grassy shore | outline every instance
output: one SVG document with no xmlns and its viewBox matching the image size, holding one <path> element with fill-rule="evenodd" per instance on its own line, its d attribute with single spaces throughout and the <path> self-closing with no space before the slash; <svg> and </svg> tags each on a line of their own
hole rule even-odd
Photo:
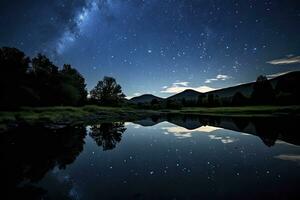
<svg viewBox="0 0 300 200">
<path fill-rule="evenodd" d="M 158 114 L 158 111 L 144 110 L 138 110 L 126 107 L 122 108 L 118 107 L 104 107 L 88 105 L 81 107 L 70 107 L 66 106 L 60 107 L 61 106 L 49 107 L 37 107 L 39 108 L 24 107 L 17 111 L 0 111 L 0 124 L 6 124 L 18 122 L 19 123 L 35 124 L 36 123 L 46 123 L 67 124 L 80 123 L 88 121 L 104 121 L 127 120 L 132 120 L 140 118 L 149 115 L 154 114 Z"/>
<path fill-rule="evenodd" d="M 196 114 L 211 115 L 232 116 L 230 115 L 239 116 L 263 116 L 284 115 L 300 115 L 300 105 L 296 105 L 292 106 L 254 106 L 232 107 L 219 107 L 211 108 L 195 107 L 191 108 L 187 107 L 177 112 L 179 112 L 187 114 Z"/>
<path fill-rule="evenodd" d="M 167 109 L 161 110 L 145 110 L 128 107 L 104 107 L 89 105 L 81 107 L 48 107 L 36 108 L 24 107 L 17 111 L 0 111 L 0 129 L 5 129 L 10 124 L 34 124 L 39 123 L 48 124 L 46 123 L 55 124 L 68 124 L 85 123 L 117 121 L 131 121 L 152 115 L 169 114 L 192 114 L 203 115 L 226 116 L 263 116 L 286 115 L 300 115 L 300 106 L 256 106 L 234 107 L 217 107 L 215 108 L 187 107 L 177 110 L 171 110 Z"/>
</svg>

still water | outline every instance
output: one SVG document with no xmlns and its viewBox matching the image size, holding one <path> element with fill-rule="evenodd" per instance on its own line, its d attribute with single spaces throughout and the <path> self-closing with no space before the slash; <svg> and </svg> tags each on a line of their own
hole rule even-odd
<svg viewBox="0 0 300 200">
<path fill-rule="evenodd" d="M 1 172 L 2 182 L 6 185 L 2 190 L 12 199 L 18 198 L 27 199 L 182 199 L 299 199 L 300 161 L 300 137 L 297 127 L 298 119 L 266 118 L 255 119 L 251 118 L 233 118 L 182 116 L 168 116 L 160 118 L 155 117 L 133 122 L 122 122 L 108 123 L 53 129 L 38 127 L 24 127 L 1 134 Z"/>
</svg>

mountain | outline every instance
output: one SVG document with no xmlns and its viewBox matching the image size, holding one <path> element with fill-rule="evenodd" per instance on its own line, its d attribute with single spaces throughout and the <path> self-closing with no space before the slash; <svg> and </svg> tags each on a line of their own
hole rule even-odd
<svg viewBox="0 0 300 200">
<path fill-rule="evenodd" d="M 143 95 L 131 98 L 129 101 L 129 103 L 135 103 L 133 104 L 142 103 L 151 103 L 152 100 L 155 99 L 159 101 L 161 101 L 164 99 L 159 97 L 158 97 L 151 94 L 145 94 Z"/>
<path fill-rule="evenodd" d="M 159 101 L 169 100 L 178 101 L 182 101 L 184 98 L 186 102 L 190 101 L 197 102 L 199 99 L 199 97 L 204 97 L 206 100 L 209 95 L 223 99 L 227 99 L 228 102 L 231 102 L 233 96 L 238 92 L 242 93 L 246 97 L 250 97 L 253 91 L 253 87 L 255 82 L 250 82 L 248 83 L 242 84 L 230 87 L 220 89 L 204 93 L 189 89 L 169 97 L 165 99 L 149 94 L 138 96 L 140 97 L 135 97 L 129 100 L 129 102 L 134 103 L 151 103 L 152 99 L 156 99 Z M 293 71 L 291 72 L 284 73 L 269 79 L 272 86 L 276 93 L 276 94 L 280 94 L 285 96 L 286 100 L 284 100 L 289 102 L 293 101 L 293 104 L 298 104 L 300 93 L 300 71 Z"/>
<path fill-rule="evenodd" d="M 187 101 L 197 101 L 200 95 L 202 95 L 204 94 L 197 91 L 189 89 L 185 90 L 184 91 L 174 95 L 167 98 L 167 100 L 171 100 L 180 101 L 183 99 L 185 99 Z"/>
<path fill-rule="evenodd" d="M 294 87 L 299 88 L 300 80 L 300 71 L 295 71 L 291 72 L 288 72 L 270 79 L 269 80 L 273 88 L 273 89 L 277 90 L 277 93 L 282 91 L 280 90 L 287 90 L 290 88 L 278 88 L 277 85 L 279 82 L 279 85 L 289 85 L 286 87 Z M 253 86 L 255 82 L 249 82 L 251 83 L 247 83 L 234 86 L 226 88 L 216 90 L 205 93 L 206 95 L 211 94 L 212 94 L 221 98 L 228 98 L 233 97 L 235 93 L 239 92 L 243 94 L 246 97 L 250 97 L 253 91 Z"/>
<path fill-rule="evenodd" d="M 234 86 L 220 89 L 204 93 L 202 93 L 192 90 L 189 89 L 169 97 L 167 99 L 175 100 L 179 101 L 183 99 L 183 98 L 187 101 L 197 101 L 199 96 L 199 95 L 206 96 L 206 97 L 211 94 L 220 98 L 228 98 L 229 100 L 238 92 L 242 93 L 245 97 L 250 97 L 253 91 L 253 87 L 255 82 L 249 82 L 251 83 L 247 83 Z M 282 93 L 289 94 L 300 95 L 300 71 L 291 71 L 293 72 L 288 72 L 269 79 L 270 82 L 273 88 L 276 92 L 277 94 Z"/>
</svg>

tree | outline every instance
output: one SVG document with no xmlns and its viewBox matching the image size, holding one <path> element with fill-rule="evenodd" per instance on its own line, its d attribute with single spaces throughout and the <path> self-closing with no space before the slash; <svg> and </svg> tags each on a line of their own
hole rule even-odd
<svg viewBox="0 0 300 200">
<path fill-rule="evenodd" d="M 39 75 L 48 76 L 52 75 L 53 74 L 57 74 L 58 72 L 58 67 L 53 64 L 45 55 L 39 54 L 38 53 L 37 57 L 33 58 L 32 61 L 32 68 L 34 73 Z"/>
<path fill-rule="evenodd" d="M 14 109 L 23 106 L 42 106 L 65 105 L 83 105 L 87 97 L 86 85 L 83 76 L 75 69 L 70 66 L 72 65 L 64 65 L 62 71 L 50 61 L 45 55 L 39 54 L 31 60 L 22 52 L 15 48 L 4 47 L 0 49 L 0 109 Z"/>
<path fill-rule="evenodd" d="M 271 84 L 267 78 L 266 77 L 261 75 L 262 76 L 259 76 L 254 84 L 253 89 L 253 91 L 251 95 L 251 99 L 254 104 L 270 104 L 274 102 L 275 97 L 275 93 Z"/>
<path fill-rule="evenodd" d="M 276 97 L 276 101 L 278 104 L 292 105 L 296 105 L 300 103 L 300 82 L 299 84 L 300 76 L 300 72 L 298 71 L 294 72 L 292 72 L 279 79 L 276 85 L 275 89 Z"/>
<path fill-rule="evenodd" d="M 20 105 L 24 99 L 19 98 L 19 95 L 23 90 L 22 86 L 24 86 L 26 82 L 26 78 L 29 67 L 30 59 L 21 51 L 15 48 L 3 47 L 0 50 L 0 108 L 16 107 Z"/>
<path fill-rule="evenodd" d="M 68 105 L 82 105 L 86 102 L 87 96 L 87 92 L 86 87 L 85 80 L 81 74 L 75 69 L 70 66 L 72 65 L 67 64 L 63 64 L 63 69 L 59 72 L 61 73 L 63 82 L 62 83 L 62 94 L 63 98 L 62 101 L 63 101 Z"/>
<path fill-rule="evenodd" d="M 60 105 L 61 105 L 61 92 L 60 94 L 62 80 L 59 75 L 58 67 L 53 64 L 45 55 L 38 54 L 37 57 L 33 58 L 32 61 L 32 70 L 31 72 L 33 81 L 32 82 L 32 86 L 37 93 L 38 93 L 40 98 L 39 105 L 45 106 Z"/>
<path fill-rule="evenodd" d="M 98 82 L 94 89 L 91 90 L 90 94 L 91 100 L 96 102 L 102 105 L 117 105 L 124 100 L 125 96 L 120 85 L 118 84 L 117 83 L 115 79 L 111 77 L 104 77 L 104 79 Z"/>
</svg>

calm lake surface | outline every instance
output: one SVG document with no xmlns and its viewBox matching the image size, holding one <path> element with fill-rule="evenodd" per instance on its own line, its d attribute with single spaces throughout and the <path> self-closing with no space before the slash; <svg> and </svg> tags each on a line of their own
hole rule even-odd
<svg viewBox="0 0 300 200">
<path fill-rule="evenodd" d="M 1 134 L 1 173 L 2 181 L 6 183 L 5 193 L 9 193 L 10 198 L 37 199 L 194 199 L 300 199 L 299 191 L 300 171 L 300 139 L 298 127 L 299 119 L 265 118 L 256 119 L 248 118 L 229 118 L 185 116 L 169 116 L 160 118 L 155 117 L 133 122 L 125 122 L 105 123 L 93 125 L 61 128 L 24 127 Z"/>
</svg>

